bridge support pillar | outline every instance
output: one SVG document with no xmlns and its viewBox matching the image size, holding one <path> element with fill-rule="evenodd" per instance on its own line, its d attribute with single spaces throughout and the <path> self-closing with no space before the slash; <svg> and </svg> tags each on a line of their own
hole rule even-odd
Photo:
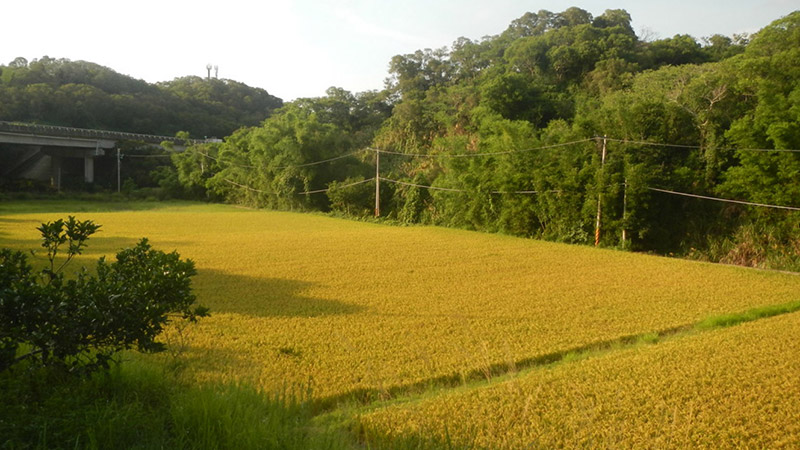
<svg viewBox="0 0 800 450">
<path fill-rule="evenodd" d="M 51 180 L 50 178 L 51 186 L 56 187 L 60 192 L 61 186 L 62 164 L 62 157 L 59 155 L 51 155 Z"/>
<path fill-rule="evenodd" d="M 94 154 L 86 154 L 84 157 L 84 179 L 86 183 L 94 183 Z"/>
</svg>

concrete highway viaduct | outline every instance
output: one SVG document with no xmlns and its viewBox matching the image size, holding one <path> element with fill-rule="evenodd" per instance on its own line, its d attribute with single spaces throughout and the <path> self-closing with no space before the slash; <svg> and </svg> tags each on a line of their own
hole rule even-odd
<svg viewBox="0 0 800 450">
<path fill-rule="evenodd" d="M 60 190 L 63 179 L 70 176 L 76 178 L 82 174 L 84 183 L 95 183 L 95 160 L 109 153 L 114 154 L 122 141 L 139 143 L 143 146 L 160 147 L 163 142 L 171 142 L 175 151 L 184 151 L 187 143 L 193 144 L 205 141 L 192 140 L 187 141 L 173 137 L 121 132 L 42 125 L 0 121 L 0 177 L 7 179 L 29 179 L 48 182 Z"/>
</svg>

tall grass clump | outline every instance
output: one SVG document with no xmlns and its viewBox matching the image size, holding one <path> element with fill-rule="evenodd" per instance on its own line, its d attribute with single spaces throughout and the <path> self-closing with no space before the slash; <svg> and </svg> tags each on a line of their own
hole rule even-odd
<svg viewBox="0 0 800 450">
<path fill-rule="evenodd" d="M 313 413 L 310 401 L 285 394 L 265 394 L 250 386 L 240 384 L 236 385 L 210 385 L 183 391 L 176 397 L 171 410 L 171 422 L 175 429 L 173 447 L 180 448 L 290 449 L 325 448 L 345 448 L 347 444 L 342 436 L 328 430 L 320 430 L 312 424 Z"/>
<path fill-rule="evenodd" d="M 163 422 L 164 412 L 169 410 L 173 386 L 166 382 L 158 372 L 137 367 L 122 369 L 115 365 L 109 372 L 95 374 L 88 378 L 79 378 L 55 369 L 19 367 L 0 373 L 0 401 L 4 406 L 0 412 L 0 448 L 110 448 L 127 445 L 152 448 L 167 440 L 167 428 Z"/>
<path fill-rule="evenodd" d="M 214 385 L 192 386 L 179 381 L 175 373 L 137 363 L 123 363 L 104 373 L 98 373 L 86 378 L 80 378 L 50 369 L 28 370 L 24 368 L 0 373 L 0 448 L 19 449 L 101 448 L 242 449 L 343 448 L 347 446 L 344 436 L 311 426 L 312 412 L 308 401 L 283 395 L 268 395 L 246 385 Z"/>
<path fill-rule="evenodd" d="M 800 300 L 797 301 L 749 309 L 743 312 L 719 315 L 706 318 L 696 325 L 697 330 L 703 330 L 727 327 L 755 320 L 793 312 L 800 311 Z"/>
</svg>

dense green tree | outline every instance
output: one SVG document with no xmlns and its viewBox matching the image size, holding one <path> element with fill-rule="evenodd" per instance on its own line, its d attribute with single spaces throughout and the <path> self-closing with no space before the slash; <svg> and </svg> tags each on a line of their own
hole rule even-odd
<svg viewBox="0 0 800 450">
<path fill-rule="evenodd" d="M 749 39 L 746 35 L 736 35 L 732 38 L 718 34 L 707 38 L 703 38 L 704 50 L 712 61 L 719 61 L 730 58 L 743 52 Z"/>
<path fill-rule="evenodd" d="M 377 93 L 352 94 L 340 88 L 330 88 L 326 97 L 301 99 L 286 105 L 259 127 L 241 129 L 227 138 L 213 157 L 216 165 L 210 168 L 213 173 L 205 183 L 230 200 L 265 206 L 292 209 L 316 209 L 327 210 L 331 207 L 329 198 L 323 192 L 333 185 L 341 187 L 344 181 L 371 174 L 356 153 L 368 147 L 378 127 L 387 117 L 388 107 Z M 182 170 L 182 180 L 197 180 L 205 177 L 197 174 L 199 152 L 204 151 L 202 147 L 193 150 L 197 156 L 183 156 L 177 157 L 188 170 Z M 348 209 L 342 205 L 336 205 L 341 209 Z M 192 181 L 197 186 L 201 181 Z"/>
<path fill-rule="evenodd" d="M 447 49 L 432 49 L 418 50 L 412 54 L 398 55 L 392 58 L 389 67 L 390 76 L 387 80 L 387 86 L 391 92 L 403 99 L 418 99 L 424 96 L 425 91 L 435 87 L 442 86 L 450 81 L 453 67 L 448 58 Z"/>
<path fill-rule="evenodd" d="M 596 28 L 613 28 L 618 27 L 622 33 L 631 36 L 635 36 L 631 23 L 632 19 L 630 15 L 627 11 L 620 9 L 608 9 L 600 16 L 596 17 L 592 23 Z"/>
<path fill-rule="evenodd" d="M 694 37 L 687 35 L 675 35 L 674 37 L 656 41 L 648 44 L 642 58 L 642 63 L 643 67 L 660 67 L 665 65 L 700 64 L 709 60 L 708 53 L 704 52 L 700 44 Z"/>
</svg>

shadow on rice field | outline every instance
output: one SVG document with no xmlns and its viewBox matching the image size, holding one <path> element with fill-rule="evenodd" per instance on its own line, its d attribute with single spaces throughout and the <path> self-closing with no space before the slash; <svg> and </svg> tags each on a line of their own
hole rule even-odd
<svg viewBox="0 0 800 450">
<path fill-rule="evenodd" d="M 366 310 L 364 306 L 355 305 L 335 300 L 314 298 L 302 294 L 315 284 L 307 281 L 270 278 L 260 278 L 230 274 L 219 271 L 201 269 L 196 279 L 194 288 L 199 297 L 204 297 L 203 293 L 208 291 L 225 292 L 224 298 L 220 299 L 218 295 L 207 305 L 216 313 L 231 313 L 257 317 L 316 317 L 353 314 Z"/>
</svg>

